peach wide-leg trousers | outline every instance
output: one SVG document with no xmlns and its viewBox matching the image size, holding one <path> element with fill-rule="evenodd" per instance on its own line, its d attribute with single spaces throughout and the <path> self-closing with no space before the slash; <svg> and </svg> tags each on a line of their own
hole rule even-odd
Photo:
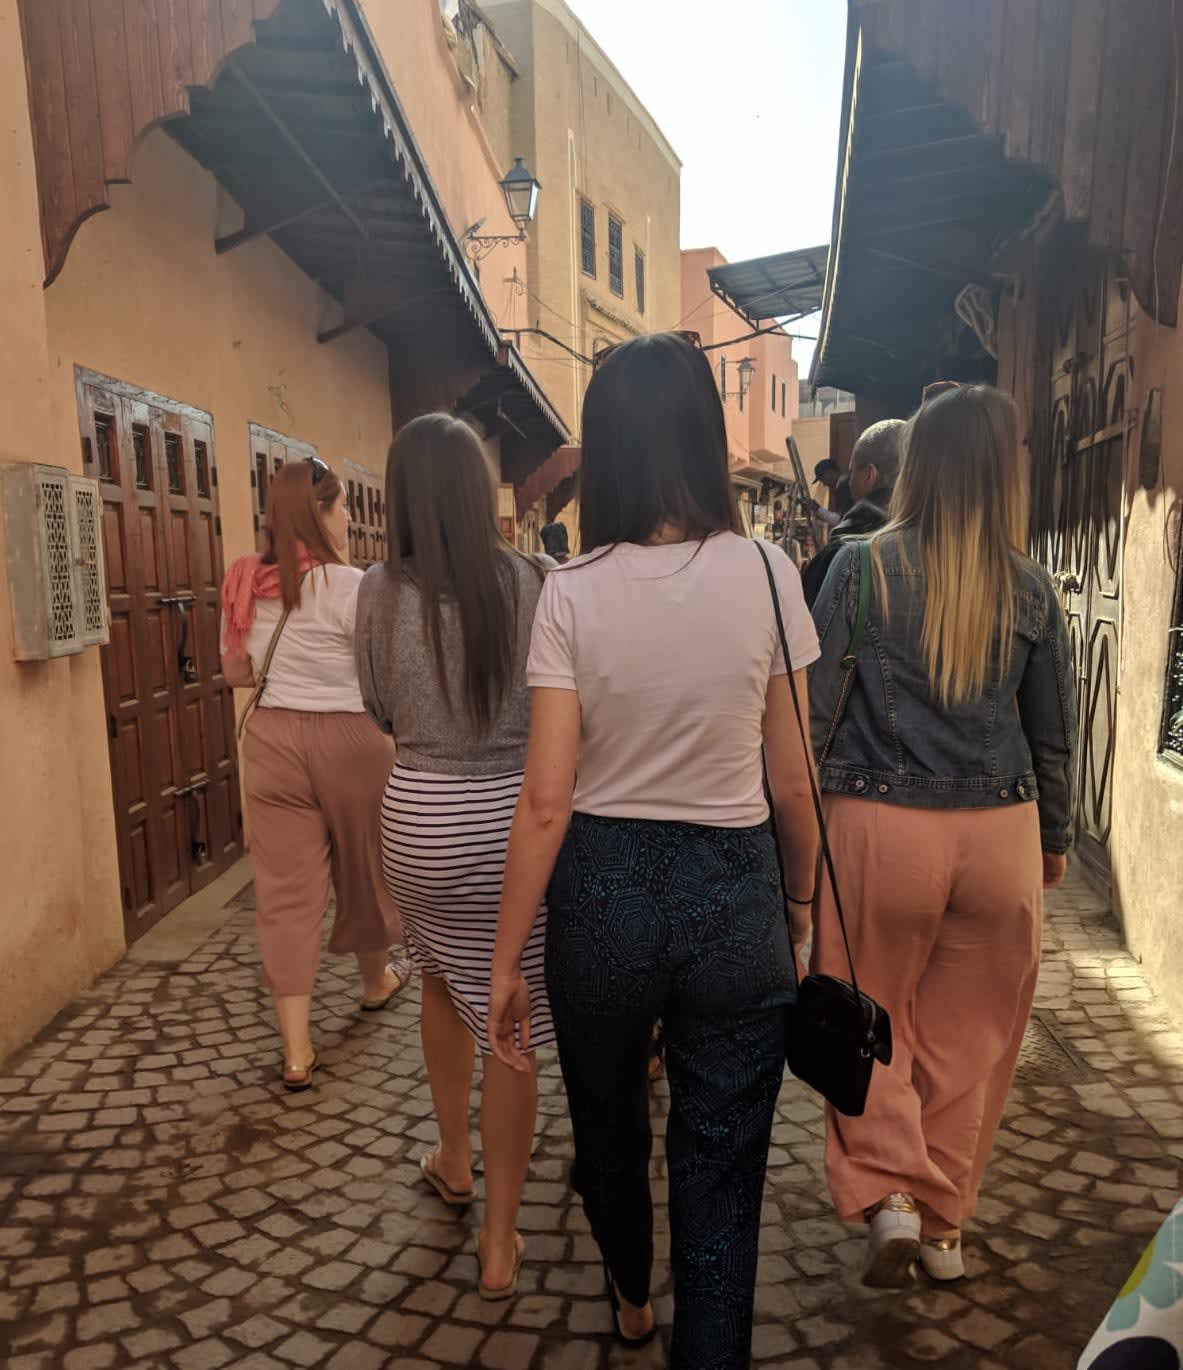
<svg viewBox="0 0 1183 1370">
<path fill-rule="evenodd" d="M 829 797 L 826 804 L 828 826 L 860 987 L 890 1011 L 895 1055 L 890 1067 L 875 1066 L 865 1116 L 848 1119 L 827 1108 L 826 1170 L 835 1205 L 844 1220 L 855 1221 L 891 1192 L 910 1193 L 920 1204 L 926 1235 L 940 1236 L 958 1228 L 973 1215 L 1028 1021 L 1038 975 L 1042 913 L 1042 859 L 1036 806 L 1029 802 L 991 809 L 939 810 L 912 808 L 845 796 Z M 849 978 L 831 891 L 823 879 L 815 915 L 813 969 Z"/>
<path fill-rule="evenodd" d="M 245 789 L 255 870 L 256 923 L 265 983 L 279 996 L 312 994 L 320 958 L 322 929 L 331 891 L 336 893 L 336 915 L 327 948 L 333 953 L 382 952 L 400 940 L 399 916 L 381 874 L 379 823 L 382 794 L 394 760 L 394 744 L 366 714 L 304 712 L 263 707 L 254 712 L 244 737 Z"/>
</svg>

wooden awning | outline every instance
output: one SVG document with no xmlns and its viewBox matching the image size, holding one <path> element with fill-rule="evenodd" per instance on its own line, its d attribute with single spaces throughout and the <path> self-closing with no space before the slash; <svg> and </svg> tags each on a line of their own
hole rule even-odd
<svg viewBox="0 0 1183 1370">
<path fill-rule="evenodd" d="M 1183 156 L 1172 159 L 1172 47 L 1168 5 L 1150 0 L 1135 24 L 1122 0 L 1093 0 L 1088 4 L 1017 4 L 994 0 L 954 4 L 938 0 L 848 0 L 850 13 L 839 170 L 822 331 L 811 379 L 868 394 L 908 394 L 914 403 L 957 332 L 953 303 L 966 285 L 996 291 L 995 258 L 1000 245 L 1038 220 L 1042 212 L 1085 224 L 1092 245 L 1122 257 L 1139 302 L 1163 322 L 1175 323 L 1183 253 Z"/>
<path fill-rule="evenodd" d="M 566 482 L 573 482 L 579 471 L 582 459 L 581 447 L 567 446 L 556 450 L 522 482 L 515 489 L 519 519 L 538 501 L 550 495 Z M 548 510 L 549 518 L 555 516 Z"/>
<path fill-rule="evenodd" d="M 25 27 L 48 284 L 60 272 L 74 234 L 84 218 L 108 206 L 108 186 L 129 179 L 132 147 L 143 132 L 162 121 L 171 135 L 225 187 L 246 215 L 243 225 L 214 243 L 222 254 L 266 235 L 341 306 L 338 318 L 326 320 L 318 339 L 327 346 L 353 328 L 370 328 L 404 364 L 470 378 L 497 367 L 532 411 L 531 424 L 548 432 L 550 448 L 565 440 L 566 431 L 515 349 L 507 348 L 443 210 L 427 168 L 355 0 L 189 0 L 185 5 L 122 4 L 112 25 L 106 0 L 20 0 Z"/>
</svg>

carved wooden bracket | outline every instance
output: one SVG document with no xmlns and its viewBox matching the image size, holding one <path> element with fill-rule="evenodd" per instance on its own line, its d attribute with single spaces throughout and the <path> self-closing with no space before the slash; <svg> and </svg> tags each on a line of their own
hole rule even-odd
<svg viewBox="0 0 1183 1370">
<path fill-rule="evenodd" d="M 20 0 L 38 181 L 47 286 L 60 274 L 76 231 L 86 218 L 109 207 L 109 186 L 129 181 L 132 154 L 140 138 L 163 122 L 189 112 L 189 88 L 212 85 L 226 58 L 254 41 L 254 25 L 275 15 L 282 0 L 59 0 Z"/>
</svg>

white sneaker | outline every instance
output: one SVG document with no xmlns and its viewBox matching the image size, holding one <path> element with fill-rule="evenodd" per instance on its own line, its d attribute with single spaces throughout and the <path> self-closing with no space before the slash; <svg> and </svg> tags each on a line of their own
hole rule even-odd
<svg viewBox="0 0 1183 1370">
<path fill-rule="evenodd" d="M 964 1278 L 966 1274 L 960 1237 L 939 1239 L 931 1238 L 923 1239 L 920 1250 L 920 1262 L 927 1275 L 936 1281 L 952 1281 Z"/>
<path fill-rule="evenodd" d="M 874 1288 L 906 1288 L 913 1282 L 913 1268 L 921 1252 L 921 1220 L 915 1201 L 909 1194 L 896 1193 L 888 1196 L 873 1209 L 868 1211 L 869 1231 L 867 1253 L 863 1277 L 864 1285 Z"/>
</svg>

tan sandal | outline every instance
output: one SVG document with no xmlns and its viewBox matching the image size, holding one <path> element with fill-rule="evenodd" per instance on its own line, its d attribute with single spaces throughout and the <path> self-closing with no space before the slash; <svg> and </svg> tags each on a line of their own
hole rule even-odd
<svg viewBox="0 0 1183 1370">
<path fill-rule="evenodd" d="M 284 1088 L 289 1092 L 301 1092 L 308 1089 L 312 1085 L 313 1074 L 319 1063 L 319 1054 L 314 1051 L 312 1060 L 304 1068 L 291 1065 L 286 1066 L 282 1073 L 281 1080 Z"/>
<path fill-rule="evenodd" d="M 497 1302 L 509 1300 L 517 1295 L 519 1286 L 521 1270 L 525 1252 L 525 1242 L 520 1233 L 515 1233 L 514 1261 L 510 1281 L 505 1285 L 494 1288 L 486 1284 L 482 1273 L 478 1280 L 478 1292 L 481 1299 L 486 1302 Z M 478 1266 L 480 1261 L 479 1248 L 480 1244 L 478 1236 Z"/>
<path fill-rule="evenodd" d="M 419 1168 L 422 1176 L 446 1205 L 457 1208 L 467 1208 L 475 1201 L 476 1193 L 474 1187 L 462 1192 L 451 1188 L 436 1171 L 434 1162 L 438 1155 L 438 1148 L 420 1157 Z"/>
<path fill-rule="evenodd" d="M 388 963 L 387 969 L 394 977 L 396 981 L 395 988 L 383 998 L 376 1000 L 361 1000 L 360 1007 L 362 1012 L 373 1013 L 382 1011 L 395 999 L 410 982 L 415 968 L 408 958 L 398 958 Z"/>
</svg>

